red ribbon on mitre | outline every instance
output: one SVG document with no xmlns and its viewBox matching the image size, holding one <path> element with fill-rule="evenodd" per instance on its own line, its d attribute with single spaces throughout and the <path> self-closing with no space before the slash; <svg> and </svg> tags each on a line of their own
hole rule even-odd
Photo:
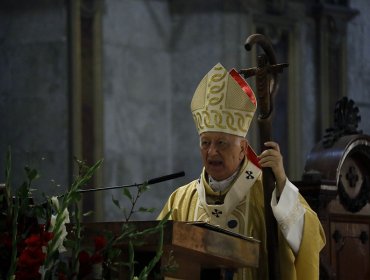
<svg viewBox="0 0 370 280">
<path fill-rule="evenodd" d="M 242 89 L 248 96 L 253 104 L 256 106 L 257 102 L 256 103 L 256 98 L 253 91 L 249 85 L 244 79 L 235 69 L 231 69 L 229 73 Z M 259 161 L 257 156 L 254 150 L 248 145 L 246 152 L 245 150 L 247 158 L 255 165 L 260 168 Z"/>
<path fill-rule="evenodd" d="M 231 69 L 229 73 L 239 85 L 242 89 L 248 96 L 253 104 L 256 106 L 257 102 L 256 103 L 256 98 L 253 91 L 249 85 L 244 79 L 235 69 Z"/>
</svg>

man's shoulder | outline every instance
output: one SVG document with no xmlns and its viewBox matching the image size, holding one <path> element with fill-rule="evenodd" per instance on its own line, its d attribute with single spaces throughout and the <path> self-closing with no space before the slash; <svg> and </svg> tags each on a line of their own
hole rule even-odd
<svg viewBox="0 0 370 280">
<path fill-rule="evenodd" d="M 191 191 L 196 190 L 196 187 L 199 181 L 199 179 L 195 179 L 197 180 L 194 180 L 184 185 L 177 188 L 174 192 L 187 192 Z"/>
<path fill-rule="evenodd" d="M 194 180 L 187 184 L 177 188 L 172 193 L 169 200 L 172 205 L 179 203 L 184 203 L 184 201 L 195 199 L 197 191 L 196 185 L 197 187 L 198 180 Z"/>
</svg>

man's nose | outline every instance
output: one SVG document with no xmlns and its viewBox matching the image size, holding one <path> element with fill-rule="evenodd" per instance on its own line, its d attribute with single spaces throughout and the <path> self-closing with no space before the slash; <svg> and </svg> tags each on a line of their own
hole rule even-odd
<svg viewBox="0 0 370 280">
<path fill-rule="evenodd" d="M 213 155 L 211 154 L 216 154 L 218 153 L 218 149 L 216 143 L 213 143 L 213 141 L 209 147 L 208 152 L 208 154 Z"/>
</svg>

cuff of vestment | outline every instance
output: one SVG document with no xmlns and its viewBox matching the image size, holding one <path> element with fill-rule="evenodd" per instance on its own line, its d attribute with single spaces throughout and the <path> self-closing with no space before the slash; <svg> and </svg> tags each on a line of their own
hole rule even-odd
<svg viewBox="0 0 370 280">
<path fill-rule="evenodd" d="M 300 204 L 298 196 L 299 192 L 297 187 L 295 186 L 287 179 L 283 191 L 280 196 L 279 201 L 277 201 L 276 196 L 276 187 L 272 195 L 271 206 L 275 217 L 282 231 L 288 231 L 290 226 L 294 224 L 304 215 L 305 211 L 304 207 Z"/>
</svg>

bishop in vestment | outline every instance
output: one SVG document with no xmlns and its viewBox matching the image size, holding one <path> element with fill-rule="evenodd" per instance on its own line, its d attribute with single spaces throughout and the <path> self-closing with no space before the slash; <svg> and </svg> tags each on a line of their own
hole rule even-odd
<svg viewBox="0 0 370 280">
<path fill-rule="evenodd" d="M 265 143 L 267 149 L 258 156 L 253 151 L 245 138 L 257 106 L 255 96 L 249 85 L 235 70 L 228 71 L 218 62 L 204 77 L 199 84 L 194 94 L 191 104 L 191 109 L 196 127 L 200 138 L 200 150 L 204 167 L 199 178 L 179 188 L 172 193 L 160 214 L 158 218 L 162 218 L 171 210 L 171 219 L 178 221 L 203 221 L 237 233 L 252 237 L 261 241 L 259 267 L 241 269 L 234 275 L 234 279 L 268 279 L 268 266 L 266 242 L 266 232 L 264 216 L 264 207 L 271 207 L 278 224 L 279 256 L 281 279 L 288 280 L 312 280 L 319 279 L 319 254 L 325 243 L 325 235 L 319 220 L 316 214 L 299 193 L 298 189 L 290 182 L 286 176 L 278 143 L 272 142 Z M 271 205 L 264 205 L 261 167 L 270 167 L 276 179 L 276 187 L 272 196 Z"/>
</svg>

